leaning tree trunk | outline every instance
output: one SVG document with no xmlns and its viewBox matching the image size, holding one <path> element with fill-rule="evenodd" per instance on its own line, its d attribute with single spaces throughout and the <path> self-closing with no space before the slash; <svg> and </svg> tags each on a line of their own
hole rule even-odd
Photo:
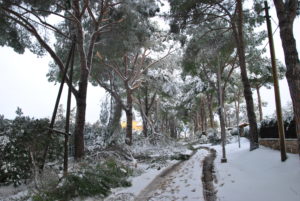
<svg viewBox="0 0 300 201">
<path fill-rule="evenodd" d="M 235 39 L 237 43 L 237 50 L 239 59 L 241 74 L 242 81 L 244 89 L 244 96 L 246 101 L 246 105 L 247 113 L 249 124 L 250 130 L 249 128 L 250 146 L 250 151 L 254 150 L 254 149 L 258 148 L 258 131 L 257 127 L 256 116 L 254 110 L 254 105 L 253 100 L 252 93 L 249 80 L 247 74 L 245 56 L 244 44 L 243 33 L 243 13 L 242 0 L 237 0 L 237 9 L 238 11 L 237 28 L 235 22 L 232 23 Z"/>
<path fill-rule="evenodd" d="M 296 42 L 293 33 L 293 24 L 296 16 L 297 4 L 297 0 L 290 0 L 285 3 L 281 0 L 273 0 L 276 8 L 277 16 L 279 20 L 280 35 L 284 52 L 285 57 L 285 61 L 287 69 L 286 76 L 288 82 L 291 98 L 293 103 L 294 117 L 295 115 L 296 130 L 298 138 L 298 150 L 300 156 L 300 69 L 299 56 L 297 51 Z"/>
</svg>

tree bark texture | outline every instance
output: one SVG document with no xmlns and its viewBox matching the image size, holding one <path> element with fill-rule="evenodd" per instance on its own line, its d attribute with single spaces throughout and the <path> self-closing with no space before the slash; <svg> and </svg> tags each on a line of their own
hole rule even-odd
<svg viewBox="0 0 300 201">
<path fill-rule="evenodd" d="M 79 0 L 74 0 L 73 3 L 74 16 L 76 17 L 77 22 L 74 27 L 76 36 L 77 48 L 78 53 L 80 62 L 80 76 L 78 93 L 76 97 L 77 106 L 77 110 L 75 128 L 75 159 L 78 160 L 84 157 L 84 133 L 85 123 L 86 107 L 86 103 L 88 83 L 88 79 L 91 71 L 93 54 L 94 52 L 94 46 L 96 41 L 100 34 L 99 29 L 99 24 L 101 20 L 98 21 L 98 23 L 94 24 L 94 31 L 88 44 L 88 49 L 85 48 L 85 40 L 83 26 L 81 8 Z M 103 12 L 101 10 L 99 19 L 103 18 Z"/>
<path fill-rule="evenodd" d="M 205 107 L 205 100 L 206 99 L 202 98 L 200 104 L 200 115 L 202 132 L 205 132 L 207 128 L 206 122 L 207 120 L 205 108 L 204 105 Z"/>
<path fill-rule="evenodd" d="M 296 16 L 297 4 L 297 0 L 290 0 L 285 2 L 285 3 L 281 0 L 274 0 L 274 2 L 279 22 L 280 34 L 282 45 L 284 51 L 286 68 L 287 68 L 286 77 L 288 82 L 291 98 L 292 100 L 295 119 L 297 136 L 298 136 L 299 154 L 300 156 L 300 67 L 299 56 L 297 50 L 296 43 L 293 32 L 293 24 Z"/>
<path fill-rule="evenodd" d="M 126 128 L 126 139 L 125 141 L 127 145 L 132 145 L 132 123 L 133 117 L 132 110 L 128 110 L 125 112 L 126 114 L 127 123 Z"/>
<path fill-rule="evenodd" d="M 224 116 L 224 121 L 225 127 L 229 127 L 228 124 L 228 117 L 227 113 L 228 115 L 226 108 L 225 109 L 225 104 L 222 105 Z M 222 100 L 224 100 L 223 98 Z"/>
<path fill-rule="evenodd" d="M 144 105 L 142 105 L 142 101 L 140 101 L 141 113 L 143 124 L 143 133 L 145 137 L 148 137 L 148 124 L 149 114 L 150 108 L 149 108 L 148 91 L 148 86 L 146 85 L 143 92 L 144 92 Z M 144 112 L 143 110 L 144 107 Z"/>
<path fill-rule="evenodd" d="M 143 125 L 143 133 L 145 137 L 148 137 L 148 122 L 146 116 L 147 118 L 149 115 L 149 111 L 146 110 L 145 113 L 146 117 L 144 117 L 142 117 Z"/>
<path fill-rule="evenodd" d="M 219 106 L 218 111 L 219 118 L 220 122 L 221 132 L 222 150 L 222 155 L 221 162 L 227 162 L 226 155 L 226 148 L 225 150 L 226 142 L 226 135 L 225 124 L 224 113 L 223 94 L 223 89 L 221 86 L 221 71 L 220 66 L 216 66 L 218 67 L 217 76 L 217 84 L 218 106 Z"/>
<path fill-rule="evenodd" d="M 236 125 L 239 126 L 240 118 L 239 119 L 240 107 L 240 92 L 238 92 L 236 98 L 234 102 L 235 110 L 236 121 Z"/>
<path fill-rule="evenodd" d="M 122 114 L 122 107 L 118 100 L 114 100 L 113 102 L 112 100 L 112 105 L 111 116 L 109 120 L 107 134 L 106 140 L 110 143 L 112 138 L 112 136 L 120 130 L 120 121 Z"/>
<path fill-rule="evenodd" d="M 177 139 L 178 135 L 177 137 L 176 124 L 175 117 L 172 116 L 169 120 L 170 137 L 174 139 Z"/>
<path fill-rule="evenodd" d="M 132 96 L 132 91 L 127 87 L 126 91 L 127 95 L 127 102 L 126 109 L 125 111 L 127 120 L 126 133 L 126 141 L 125 139 L 126 144 L 131 145 L 132 145 L 132 123 L 133 119 L 132 104 L 133 103 Z M 126 86 L 128 86 L 127 84 Z"/>
<path fill-rule="evenodd" d="M 238 9 L 237 27 L 235 23 L 236 22 L 232 23 L 233 29 L 233 30 L 237 44 L 237 50 L 239 59 L 241 74 L 242 81 L 244 89 L 244 96 L 246 101 L 246 105 L 247 113 L 249 124 L 250 150 L 251 151 L 259 147 L 258 140 L 258 131 L 257 126 L 256 117 L 254 109 L 254 105 L 251 88 L 249 80 L 247 74 L 245 56 L 244 44 L 243 33 L 243 11 L 242 0 L 237 0 L 237 11 Z"/>
<path fill-rule="evenodd" d="M 207 94 L 207 98 L 208 106 L 209 113 L 210 127 L 213 128 L 214 128 L 214 119 L 212 105 L 213 98 L 212 94 Z"/>
<path fill-rule="evenodd" d="M 258 99 L 258 103 L 259 113 L 260 121 L 264 120 L 263 119 L 262 104 L 260 93 L 260 87 L 258 86 L 256 86 L 256 90 Z"/>
<path fill-rule="evenodd" d="M 235 111 L 236 121 L 236 126 L 238 133 L 238 142 L 239 148 L 241 147 L 240 142 L 240 130 L 239 125 L 240 117 L 239 119 L 240 104 L 240 92 L 238 89 L 237 97 L 238 98 L 234 100 Z"/>
<path fill-rule="evenodd" d="M 79 92 L 77 98 L 76 96 L 77 111 L 76 116 L 75 131 L 74 136 L 75 134 L 75 160 L 78 160 L 84 157 L 84 131 L 85 125 L 86 107 L 87 87 L 88 85 L 87 76 L 85 81 L 85 79 L 81 82 L 79 84 Z"/>
<path fill-rule="evenodd" d="M 79 53 L 80 61 L 80 79 L 79 83 L 78 96 L 76 97 L 77 109 L 75 128 L 75 134 L 74 132 L 75 138 L 75 160 L 78 160 L 84 157 L 84 129 L 85 125 L 86 107 L 86 101 L 88 84 L 89 70 L 87 63 L 84 47 L 84 40 L 83 33 L 80 27 L 78 25 L 76 37 L 77 39 L 77 48 Z M 79 17 L 76 18 L 80 19 Z"/>
</svg>

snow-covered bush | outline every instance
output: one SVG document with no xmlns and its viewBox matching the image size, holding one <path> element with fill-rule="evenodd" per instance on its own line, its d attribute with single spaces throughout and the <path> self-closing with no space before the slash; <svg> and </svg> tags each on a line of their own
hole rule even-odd
<svg viewBox="0 0 300 201">
<path fill-rule="evenodd" d="M 200 142 L 201 144 L 205 144 L 208 143 L 208 137 L 206 135 L 202 135 L 200 138 Z"/>
<path fill-rule="evenodd" d="M 207 142 L 212 144 L 214 144 L 212 145 L 219 144 L 222 142 L 221 136 L 221 132 L 214 129 L 208 129 L 207 132 Z M 230 132 L 226 131 L 226 143 L 229 143 L 230 142 L 232 138 L 232 134 Z"/>
<path fill-rule="evenodd" d="M 50 146 L 48 153 L 48 159 L 51 161 L 59 159 L 63 152 L 62 147 L 63 143 L 60 142 L 60 137 L 54 134 L 51 139 L 47 135 L 49 123 L 49 119 L 33 119 L 24 116 L 20 113 L 14 120 L 5 120 L 6 122 L 5 126 L 3 127 L 4 118 L 1 119 L 1 124 L 3 133 L 1 138 L 6 140 L 6 143 L 1 143 L 0 150 L 0 184 L 10 184 L 19 185 L 27 180 L 31 178 L 34 169 L 33 164 L 37 165 L 41 162 L 45 145 L 49 140 Z"/>
<path fill-rule="evenodd" d="M 201 131 L 196 131 L 194 135 L 195 135 L 196 138 L 201 138 L 203 134 L 203 132 Z"/>
<path fill-rule="evenodd" d="M 59 182 L 55 184 L 52 184 L 52 188 L 42 189 L 32 197 L 32 201 L 42 201 L 46 200 L 50 201 L 61 200 L 70 200 L 73 198 L 78 197 L 97 196 L 101 198 L 105 197 L 110 194 L 111 188 L 122 187 L 127 187 L 132 184 L 126 179 L 131 175 L 132 171 L 131 169 L 119 163 L 112 159 L 111 159 L 104 162 L 103 164 L 94 166 L 81 164 L 83 165 L 75 171 L 70 173 Z"/>
<path fill-rule="evenodd" d="M 106 145 L 107 144 L 104 139 L 105 136 L 104 135 L 105 130 L 104 129 L 100 124 L 100 122 L 96 122 L 95 124 L 86 124 L 84 133 L 85 147 L 87 154 L 98 151 L 104 148 Z"/>
<path fill-rule="evenodd" d="M 275 118 L 268 118 L 261 121 L 260 127 L 259 134 L 261 138 L 278 138 L 278 132 L 277 119 Z M 292 115 L 287 115 L 287 113 L 284 117 L 283 121 L 284 125 L 285 133 L 286 138 L 297 138 L 296 132 L 295 121 Z"/>
<path fill-rule="evenodd" d="M 207 133 L 208 142 L 213 144 L 217 144 L 221 143 L 221 136 L 219 132 L 217 130 L 213 129 L 209 129 L 208 128 Z"/>
</svg>

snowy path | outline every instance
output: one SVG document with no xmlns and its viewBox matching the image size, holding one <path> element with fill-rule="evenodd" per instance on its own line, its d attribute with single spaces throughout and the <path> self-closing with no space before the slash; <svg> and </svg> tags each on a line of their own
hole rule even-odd
<svg viewBox="0 0 300 201">
<path fill-rule="evenodd" d="M 259 149 L 249 152 L 249 143 L 247 139 L 242 138 L 242 146 L 239 150 L 237 143 L 228 144 L 226 147 L 228 163 L 220 163 L 221 157 L 221 146 L 214 146 L 218 153 L 218 157 L 215 161 L 216 173 L 218 180 L 217 188 L 218 192 L 217 195 L 219 201 L 300 201 L 300 163 L 298 154 L 288 154 L 288 158 L 286 162 L 281 162 L 280 157 L 280 151 L 270 149 L 262 146 Z"/>
<path fill-rule="evenodd" d="M 209 152 L 206 150 L 200 149 L 188 160 L 178 165 L 173 166 L 173 168 L 168 171 L 165 171 L 156 177 L 135 199 L 135 201 L 179 201 L 183 200 L 190 201 L 196 200 L 199 201 L 204 200 L 203 195 L 203 190 L 201 176 L 202 178 L 202 162 L 204 158 Z"/>
</svg>

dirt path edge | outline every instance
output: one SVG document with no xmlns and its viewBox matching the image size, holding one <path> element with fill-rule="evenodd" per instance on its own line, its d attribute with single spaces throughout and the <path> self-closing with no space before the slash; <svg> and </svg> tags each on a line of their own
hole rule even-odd
<svg viewBox="0 0 300 201">
<path fill-rule="evenodd" d="M 217 199 L 217 192 L 214 186 L 214 181 L 215 177 L 214 172 L 214 161 L 216 157 L 216 150 L 214 149 L 210 149 L 210 154 L 204 158 L 203 163 L 202 181 L 203 185 L 203 194 L 205 201 L 216 201 Z"/>
</svg>

